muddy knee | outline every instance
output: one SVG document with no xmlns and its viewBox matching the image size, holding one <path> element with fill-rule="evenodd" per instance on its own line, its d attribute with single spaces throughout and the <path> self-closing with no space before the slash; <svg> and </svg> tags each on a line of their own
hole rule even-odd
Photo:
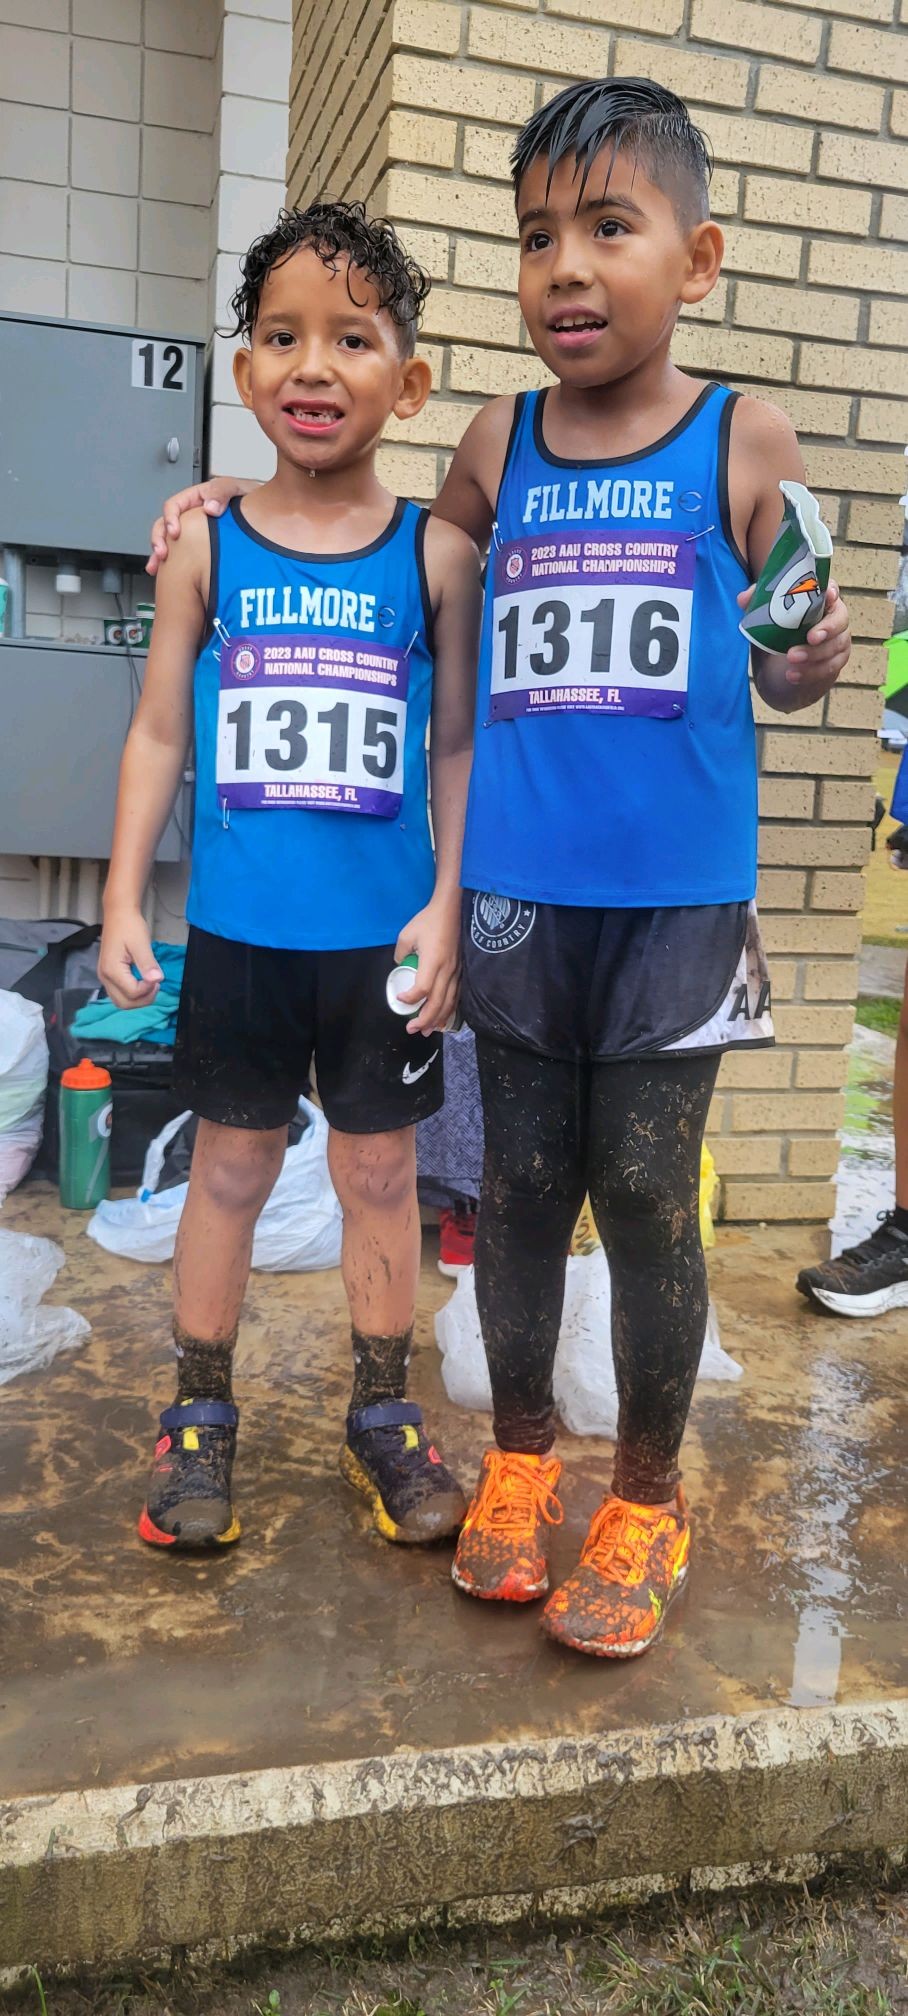
<svg viewBox="0 0 908 2016">
<path fill-rule="evenodd" d="M 232 1128 L 201 1120 L 192 1165 L 191 1179 L 194 1186 L 199 1185 L 214 1208 L 242 1218 L 260 1211 L 269 1196 L 281 1167 L 287 1143 L 287 1128 L 264 1131 Z"/>
<path fill-rule="evenodd" d="M 394 1212 L 403 1209 L 413 1196 L 415 1187 L 415 1129 L 406 1129 L 374 1135 L 343 1135 L 332 1132 L 329 1138 L 329 1168 L 336 1191 L 345 1210 L 353 1209 Z"/>
</svg>

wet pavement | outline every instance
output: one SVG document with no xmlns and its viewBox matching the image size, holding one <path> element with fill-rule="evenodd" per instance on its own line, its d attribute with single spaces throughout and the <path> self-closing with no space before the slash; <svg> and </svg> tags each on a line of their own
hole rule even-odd
<svg viewBox="0 0 908 2016">
<path fill-rule="evenodd" d="M 903 946 L 864 944 L 861 951 L 859 973 L 859 990 L 862 996 L 881 996 L 901 1000 L 905 984 L 906 959 L 908 955 L 908 942 Z"/>
<path fill-rule="evenodd" d="M 61 1239 L 69 1260 L 49 1298 L 79 1308 L 94 1325 L 88 1346 L 0 1389 L 0 1797 L 460 1746 L 646 1728 L 684 1718 L 783 1706 L 879 1701 L 908 1693 L 908 1525 L 903 1484 L 908 1445 L 901 1318 L 855 1323 L 815 1314 L 793 1289 L 797 1267 L 824 1250 L 823 1234 L 791 1228 L 721 1231 L 709 1266 L 724 1344 L 745 1367 L 740 1382 L 698 1386 L 683 1460 L 695 1527 L 693 1573 L 659 1647 L 642 1662 L 603 1665 L 560 1651 L 542 1639 L 535 1610 L 473 1605 L 450 1586 L 450 1550 L 396 1550 L 381 1540 L 335 1470 L 348 1382 L 348 1339 L 339 1274 L 252 1277 L 236 1382 L 243 1416 L 235 1486 L 245 1537 L 231 1554 L 198 1562 L 145 1551 L 133 1533 L 157 1415 L 172 1391 L 168 1347 L 169 1268 L 141 1266 L 102 1254 L 44 1185 L 9 1197 L 2 1224 Z M 435 1271 L 433 1235 L 427 1234 L 412 1384 L 448 1457 L 469 1481 L 488 1431 L 484 1417 L 455 1411 L 444 1398 L 431 1319 L 451 1288 Z M 566 1522 L 554 1537 L 555 1574 L 568 1571 L 609 1473 L 610 1445 L 564 1435 Z"/>
</svg>

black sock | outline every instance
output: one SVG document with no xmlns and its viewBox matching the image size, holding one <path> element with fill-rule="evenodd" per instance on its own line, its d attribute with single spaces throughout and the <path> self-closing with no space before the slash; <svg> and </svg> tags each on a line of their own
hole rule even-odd
<svg viewBox="0 0 908 2016">
<path fill-rule="evenodd" d="M 204 1340 L 191 1335 L 176 1321 L 174 1327 L 174 1340 L 178 1364 L 177 1400 L 186 1400 L 202 1398 L 228 1402 L 232 1401 L 232 1363 L 236 1340 L 236 1331 L 230 1338 L 218 1341 Z"/>
<path fill-rule="evenodd" d="M 354 1364 L 354 1380 L 349 1412 L 388 1400 L 400 1399 L 404 1396 L 413 1333 L 412 1325 L 400 1333 L 367 1336 L 353 1327 L 351 1332 Z"/>
<path fill-rule="evenodd" d="M 896 1205 L 893 1214 L 893 1223 L 895 1228 L 902 1233 L 908 1235 L 908 1206 L 902 1206 Z"/>
</svg>

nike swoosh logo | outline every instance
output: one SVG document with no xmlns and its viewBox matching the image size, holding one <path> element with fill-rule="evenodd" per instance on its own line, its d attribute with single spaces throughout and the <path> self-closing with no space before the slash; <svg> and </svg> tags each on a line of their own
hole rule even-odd
<svg viewBox="0 0 908 2016">
<path fill-rule="evenodd" d="M 405 1065 L 402 1075 L 402 1080 L 405 1085 L 411 1085 L 423 1076 L 428 1070 L 439 1054 L 438 1048 L 424 1065 L 416 1070 L 411 1069 L 409 1062 Z"/>
</svg>

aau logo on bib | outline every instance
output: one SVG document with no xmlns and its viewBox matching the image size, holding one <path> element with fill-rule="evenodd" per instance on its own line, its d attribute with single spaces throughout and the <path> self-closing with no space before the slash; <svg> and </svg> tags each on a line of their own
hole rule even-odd
<svg viewBox="0 0 908 2016">
<path fill-rule="evenodd" d="M 535 923 L 536 905 L 488 893 L 480 893 L 474 897 L 471 925 L 471 941 L 483 952 L 495 954 L 516 948 L 527 938 Z"/>
<path fill-rule="evenodd" d="M 257 671 L 261 662 L 261 655 L 255 646 L 244 644 L 234 652 L 231 669 L 236 679 L 247 680 L 253 678 Z"/>
</svg>

